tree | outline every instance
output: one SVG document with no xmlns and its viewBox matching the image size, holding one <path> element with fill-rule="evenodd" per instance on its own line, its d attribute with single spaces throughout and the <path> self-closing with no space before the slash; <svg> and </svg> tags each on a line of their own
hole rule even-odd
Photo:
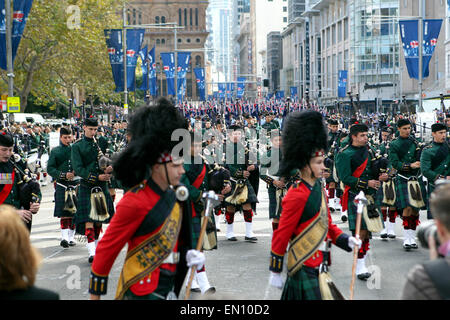
<svg viewBox="0 0 450 320">
<path fill-rule="evenodd" d="M 80 0 L 76 1 L 62 0 L 55 1 L 41 0 L 34 0 L 14 64 L 14 94 L 21 97 L 21 112 L 25 112 L 30 94 L 36 97 L 36 103 L 45 104 L 66 99 L 66 92 L 71 92 L 75 85 L 86 90 L 90 94 L 98 96 L 102 100 L 114 99 L 118 94 L 114 93 L 114 83 L 111 72 L 104 34 L 104 29 L 121 27 L 122 22 L 120 13 L 125 0 Z M 6 72 L 2 71 L 0 75 L 4 81 L 1 85 L 2 89 L 6 88 L 7 81 Z"/>
</svg>

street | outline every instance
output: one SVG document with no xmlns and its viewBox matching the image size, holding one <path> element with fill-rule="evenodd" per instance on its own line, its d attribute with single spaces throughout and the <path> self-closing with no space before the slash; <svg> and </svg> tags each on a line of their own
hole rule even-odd
<svg viewBox="0 0 450 320">
<path fill-rule="evenodd" d="M 227 241 L 225 235 L 226 226 L 221 215 L 221 230 L 218 234 L 218 250 L 206 252 L 206 268 L 210 284 L 216 287 L 215 299 L 246 300 L 279 300 L 282 291 L 268 285 L 269 273 L 269 260 L 272 232 L 271 222 L 268 217 L 268 197 L 265 183 L 261 181 L 259 192 L 259 202 L 254 220 L 254 232 L 259 242 L 253 243 L 244 241 L 245 231 L 243 216 L 236 213 L 235 224 L 235 232 L 238 242 Z M 78 241 L 76 246 L 64 249 L 59 245 L 61 236 L 59 220 L 53 216 L 53 183 L 42 188 L 43 197 L 39 213 L 34 216 L 31 237 L 32 244 L 39 249 L 43 259 L 37 277 L 36 286 L 58 292 L 61 300 L 85 300 L 89 299 L 88 288 L 90 269 L 87 250 L 84 243 Z M 354 300 L 395 300 L 400 298 L 407 272 L 416 264 L 428 260 L 428 249 L 421 248 L 407 252 L 402 248 L 403 234 L 401 220 L 397 217 L 396 232 L 398 237 L 394 240 L 382 240 L 378 234 L 373 234 L 367 258 L 367 265 L 373 276 L 366 282 L 356 279 Z M 350 286 L 353 255 L 333 246 L 330 273 L 336 285 L 347 300 Z M 116 260 L 109 275 L 108 292 L 102 299 L 110 300 L 114 298 L 118 279 L 126 253 L 126 246 Z M 348 223 L 341 223 L 339 213 L 332 213 L 333 220 L 344 232 L 348 233 Z M 192 293 L 190 299 L 197 299 L 201 297 L 198 293 Z M 426 221 L 426 211 L 421 211 L 421 220 Z M 122 193 L 117 191 L 116 205 L 120 200 Z M 180 299 L 184 298 L 184 290 L 180 294 Z M 286 266 L 282 275 L 286 277 Z"/>
</svg>

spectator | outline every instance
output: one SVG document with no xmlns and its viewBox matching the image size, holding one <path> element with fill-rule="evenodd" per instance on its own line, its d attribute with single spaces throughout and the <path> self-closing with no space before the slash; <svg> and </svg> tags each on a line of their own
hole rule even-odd
<svg viewBox="0 0 450 320">
<path fill-rule="evenodd" d="M 60 295 L 48 290 L 38 288 L 34 286 L 38 267 L 41 257 L 35 248 L 33 248 L 29 239 L 29 233 L 16 211 L 14 207 L 7 205 L 0 205 L 0 300 L 58 300 Z"/>
<path fill-rule="evenodd" d="M 434 191 L 430 200 L 431 213 L 435 221 L 439 241 L 441 244 L 437 249 L 433 235 L 428 240 L 430 251 L 430 258 L 432 261 L 417 265 L 411 269 L 407 276 L 407 280 L 401 297 L 404 300 L 433 300 L 450 299 L 450 204 L 450 184 L 445 184 Z M 428 274 L 433 268 L 433 274 Z M 437 259 L 439 254 L 441 258 Z M 434 281 L 437 277 L 438 281 Z"/>
</svg>

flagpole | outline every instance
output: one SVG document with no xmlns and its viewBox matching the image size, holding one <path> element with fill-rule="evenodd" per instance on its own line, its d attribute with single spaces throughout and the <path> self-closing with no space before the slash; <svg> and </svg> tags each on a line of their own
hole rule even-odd
<svg viewBox="0 0 450 320">
<path fill-rule="evenodd" d="M 420 0 L 419 3 L 419 7 L 418 28 L 419 52 L 419 86 L 419 112 L 423 112 L 423 57 L 423 27 L 424 3 L 425 5 L 424 0 Z"/>
<path fill-rule="evenodd" d="M 127 52 L 126 39 L 126 4 L 124 4 L 123 9 L 123 57 L 124 77 L 124 115 L 126 111 L 127 113 L 128 111 L 128 99 L 127 78 L 127 57 L 126 50 Z"/>
<path fill-rule="evenodd" d="M 8 88 L 8 96 L 13 98 L 14 94 L 13 90 L 14 88 L 14 74 L 12 56 L 12 30 L 11 7 L 11 0 L 5 0 L 5 20 L 6 42 L 6 54 L 7 66 Z"/>
</svg>

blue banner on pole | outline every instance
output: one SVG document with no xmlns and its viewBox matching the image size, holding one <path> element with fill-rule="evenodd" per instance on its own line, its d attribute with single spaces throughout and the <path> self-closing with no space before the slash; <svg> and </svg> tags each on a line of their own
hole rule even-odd
<svg viewBox="0 0 450 320">
<path fill-rule="evenodd" d="M 298 94 L 298 88 L 296 87 L 290 87 L 290 92 L 291 98 L 295 98 Z"/>
<path fill-rule="evenodd" d="M 12 58 L 13 66 L 15 58 L 23 33 L 29 13 L 31 9 L 33 0 L 15 0 L 13 4 L 12 29 L 11 34 L 12 54 Z M 6 48 L 6 30 L 5 7 L 5 1 L 0 1 L 0 68 L 7 70 L 7 64 L 6 60 L 7 55 Z"/>
<path fill-rule="evenodd" d="M 238 77 L 237 80 L 237 98 L 241 99 L 243 96 L 245 92 L 245 82 L 246 78 L 244 77 Z"/>
<path fill-rule="evenodd" d="M 284 98 L 284 92 L 282 89 L 281 91 L 277 91 L 275 95 L 276 99 L 280 99 Z"/>
<path fill-rule="evenodd" d="M 115 92 L 123 92 L 124 88 L 123 77 L 124 77 L 123 56 L 123 48 L 122 29 L 106 29 L 104 30 L 111 66 L 116 87 Z M 127 74 L 127 87 L 128 91 L 135 91 L 135 69 L 136 69 L 138 53 L 143 41 L 145 29 L 135 29 L 133 30 L 127 30 L 127 48 L 126 52 Z"/>
<path fill-rule="evenodd" d="M 225 99 L 226 85 L 226 83 L 219 83 L 218 86 L 218 98 L 221 99 Z"/>
<path fill-rule="evenodd" d="M 149 86 L 148 67 L 148 63 L 147 59 L 148 51 L 148 47 L 147 45 L 139 51 L 139 57 L 141 58 L 142 64 L 141 66 L 142 70 L 142 83 L 139 89 L 140 90 L 147 91 L 149 90 Z"/>
<path fill-rule="evenodd" d="M 174 95 L 176 94 L 175 89 L 174 76 L 175 78 L 175 56 L 173 52 L 169 52 L 171 53 L 161 53 L 161 57 L 163 64 L 163 68 L 165 72 L 166 76 L 167 84 L 167 94 L 170 95 Z"/>
<path fill-rule="evenodd" d="M 399 22 L 404 55 L 409 77 L 417 79 L 419 78 L 419 52 L 418 29 L 418 20 L 404 20 Z M 422 66 L 422 78 L 425 78 L 429 76 L 429 64 L 435 48 L 437 44 L 437 40 L 439 36 L 440 30 L 442 23 L 442 19 L 429 19 L 423 21 L 423 31 Z"/>
<path fill-rule="evenodd" d="M 226 83 L 226 89 L 227 99 L 232 99 L 233 94 L 234 90 L 234 83 Z"/>
<path fill-rule="evenodd" d="M 203 68 L 194 68 L 195 78 L 196 76 L 196 81 L 199 92 L 199 97 L 201 101 L 204 101 L 205 99 L 205 69 Z"/>
<path fill-rule="evenodd" d="M 338 97 L 346 98 L 347 83 L 348 71 L 346 70 L 339 70 L 338 73 Z"/>
<path fill-rule="evenodd" d="M 178 99 L 180 101 L 182 101 L 185 96 L 186 92 L 186 74 L 188 70 L 190 62 L 191 53 L 189 52 L 179 52 L 177 58 L 178 56 L 178 75 L 177 79 L 178 83 L 177 85 Z"/>
<path fill-rule="evenodd" d="M 149 81 L 149 87 L 150 95 L 155 96 L 159 95 L 158 94 L 157 84 L 156 69 L 155 51 L 155 47 L 154 46 L 148 53 L 148 57 L 149 71 L 148 75 Z"/>
</svg>

